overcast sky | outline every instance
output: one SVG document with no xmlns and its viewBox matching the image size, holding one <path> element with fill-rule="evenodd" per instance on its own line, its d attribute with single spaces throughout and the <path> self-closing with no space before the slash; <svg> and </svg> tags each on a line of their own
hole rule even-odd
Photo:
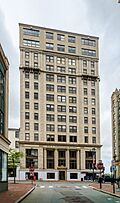
<svg viewBox="0 0 120 203">
<path fill-rule="evenodd" d="M 100 93 L 101 123 L 101 144 L 103 145 L 102 150 L 102 159 L 104 163 L 106 168 L 106 172 L 109 172 L 109 167 L 111 163 L 112 156 L 111 141 L 111 97 L 112 93 L 116 88 L 120 88 L 120 20 L 120 4 L 117 3 L 117 0 L 49 0 L 10 0 L 12 1 L 4 0 L 0 0 L 0 41 L 9 60 L 10 64 L 10 97 L 9 101 L 10 105 L 9 110 L 9 127 L 19 127 L 19 104 L 20 106 L 19 97 L 19 34 L 18 23 L 25 23 L 69 31 L 98 36 L 100 39 L 99 43 L 100 51 L 100 63 L 99 67 L 100 79 Z"/>
</svg>

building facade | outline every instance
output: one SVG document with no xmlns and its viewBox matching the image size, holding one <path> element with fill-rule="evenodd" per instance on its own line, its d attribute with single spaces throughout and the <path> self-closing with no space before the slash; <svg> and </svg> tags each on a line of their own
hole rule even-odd
<svg viewBox="0 0 120 203">
<path fill-rule="evenodd" d="M 116 170 L 116 175 L 119 176 L 120 172 L 120 90 L 116 89 L 113 93 L 111 99 L 111 111 L 112 117 L 111 115 L 112 119 L 112 151 L 113 159 L 115 163 L 117 171 Z"/>
<path fill-rule="evenodd" d="M 10 141 L 11 142 L 9 148 L 14 149 L 19 152 L 19 137 L 20 129 L 18 128 L 8 128 L 8 138 Z M 8 164 L 8 180 L 13 180 L 14 178 L 13 168 L 11 168 Z M 19 180 L 20 179 L 19 166 L 16 168 L 16 180 Z"/>
<path fill-rule="evenodd" d="M 23 24 L 19 24 L 20 32 L 20 150 L 24 152 L 25 156 L 22 158 L 20 168 L 20 178 L 24 180 L 27 174 L 29 177 L 29 166 L 34 166 L 35 174 L 38 179 L 49 180 L 79 180 L 88 174 L 92 173 L 93 159 L 93 148 L 96 161 L 100 159 L 100 147 L 100 123 L 99 100 L 99 75 L 98 64 L 99 60 L 98 45 L 99 37 L 84 35 L 47 28 Z"/>
<path fill-rule="evenodd" d="M 5 55 L 1 45 L 0 43 L 0 192 L 8 189 L 8 179 L 7 162 L 8 164 L 7 157 L 9 156 L 7 156 L 9 148 L 10 141 L 8 139 L 8 78 L 9 64 L 8 60 Z"/>
</svg>

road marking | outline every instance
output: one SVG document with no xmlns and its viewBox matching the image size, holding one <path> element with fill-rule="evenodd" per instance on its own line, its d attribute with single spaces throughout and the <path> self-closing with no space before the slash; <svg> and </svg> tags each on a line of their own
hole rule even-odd
<svg viewBox="0 0 120 203">
<path fill-rule="evenodd" d="M 53 186 L 49 186 L 49 188 L 53 188 Z"/>
<path fill-rule="evenodd" d="M 81 186 L 84 188 L 89 188 L 86 186 Z"/>
<path fill-rule="evenodd" d="M 45 186 L 40 186 L 40 188 L 45 188 Z"/>
<path fill-rule="evenodd" d="M 115 201 L 116 203 L 120 203 L 120 201 Z"/>
<path fill-rule="evenodd" d="M 111 201 L 113 199 L 111 198 L 107 198 L 107 200 Z"/>
</svg>

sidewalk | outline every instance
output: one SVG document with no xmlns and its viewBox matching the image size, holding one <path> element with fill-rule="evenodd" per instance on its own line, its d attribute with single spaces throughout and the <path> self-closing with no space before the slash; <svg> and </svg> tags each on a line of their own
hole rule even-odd
<svg viewBox="0 0 120 203">
<path fill-rule="evenodd" d="M 10 183 L 9 185 L 8 183 L 8 191 L 2 192 L 0 194 L 0 203 L 15 203 L 18 199 L 24 195 L 29 191 L 31 190 L 33 186 L 30 184 L 14 184 Z"/>
<path fill-rule="evenodd" d="M 120 197 L 120 188 L 118 188 L 118 187 L 115 183 L 115 195 L 113 192 L 113 185 L 110 184 L 112 183 L 102 183 L 102 189 L 100 189 L 100 185 L 101 184 L 97 183 L 93 182 L 95 183 L 90 183 L 89 185 L 96 189 L 101 191 L 104 192 L 112 194 L 117 196 Z"/>
</svg>

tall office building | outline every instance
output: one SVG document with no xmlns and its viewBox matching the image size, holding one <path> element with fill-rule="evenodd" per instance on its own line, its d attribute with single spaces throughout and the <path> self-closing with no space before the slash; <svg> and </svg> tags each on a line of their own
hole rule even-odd
<svg viewBox="0 0 120 203">
<path fill-rule="evenodd" d="M 7 172 L 8 174 L 7 167 L 7 156 L 9 148 L 10 141 L 8 139 L 8 78 L 9 64 L 8 60 L 5 55 L 1 45 L 0 43 L 0 192 L 8 189 L 8 181 Z"/>
<path fill-rule="evenodd" d="M 113 93 L 111 99 L 111 104 L 112 120 L 112 150 L 113 160 L 115 160 L 117 167 L 117 177 L 120 173 L 120 90 L 116 89 Z"/>
<path fill-rule="evenodd" d="M 26 175 L 29 175 L 29 167 L 34 164 L 35 174 L 38 179 L 42 178 L 44 180 L 48 179 L 55 180 L 80 180 L 85 175 L 91 176 L 93 161 L 93 153 L 96 160 L 100 160 L 100 125 L 99 102 L 99 78 L 98 63 L 99 59 L 98 46 L 98 37 L 91 36 L 74 33 L 47 28 L 24 24 L 19 24 L 20 32 L 20 114 L 20 150 L 24 152 L 25 156 L 21 159 L 20 173 L 21 179 L 25 179 Z"/>
</svg>

